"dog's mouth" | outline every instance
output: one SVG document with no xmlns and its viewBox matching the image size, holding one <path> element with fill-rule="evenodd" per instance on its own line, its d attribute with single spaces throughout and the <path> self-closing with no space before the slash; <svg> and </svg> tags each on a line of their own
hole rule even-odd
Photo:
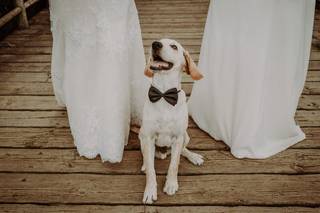
<svg viewBox="0 0 320 213">
<path fill-rule="evenodd" d="M 156 71 L 165 70 L 169 70 L 173 67 L 173 63 L 163 60 L 159 55 L 153 55 L 152 57 L 153 59 L 150 66 L 150 69 Z"/>
</svg>

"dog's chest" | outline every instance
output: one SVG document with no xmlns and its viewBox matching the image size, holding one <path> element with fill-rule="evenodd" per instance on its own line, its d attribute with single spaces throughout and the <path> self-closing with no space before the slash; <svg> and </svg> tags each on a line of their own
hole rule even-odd
<svg viewBox="0 0 320 213">
<path fill-rule="evenodd" d="M 167 135 L 166 137 L 176 136 L 184 133 L 187 127 L 188 120 L 188 116 L 186 100 L 185 95 L 183 91 L 180 92 L 178 102 L 175 107 L 169 104 L 162 98 L 158 102 L 154 103 L 148 102 L 145 107 L 144 116 L 144 120 L 143 125 L 145 125 L 153 132 L 162 137 L 161 135 Z"/>
<path fill-rule="evenodd" d="M 175 140 L 174 141 L 174 136 L 166 134 L 158 134 L 155 140 L 155 145 L 158 147 L 171 147 L 173 143 Z"/>
<path fill-rule="evenodd" d="M 181 91 L 178 96 L 178 100 L 176 105 L 174 106 L 173 106 L 167 102 L 164 98 L 162 98 L 158 101 L 154 103 L 149 103 L 150 114 L 148 115 L 152 115 L 153 119 L 157 121 L 159 127 L 166 129 L 167 128 L 171 129 L 173 127 L 187 115 L 187 110 L 186 99 L 183 91 Z"/>
<path fill-rule="evenodd" d="M 155 142 L 157 146 L 163 147 L 165 146 L 170 147 L 177 137 L 184 135 L 188 125 L 188 113 L 185 93 L 182 89 L 178 95 L 178 102 L 174 107 L 170 104 L 163 98 L 155 102 L 152 102 L 148 99 L 145 104 L 143 114 L 143 119 L 141 131 L 143 135 L 149 135 L 155 138 Z"/>
<path fill-rule="evenodd" d="M 184 123 L 185 118 L 182 115 L 181 117 L 174 115 L 172 115 L 172 117 L 168 116 L 168 117 L 165 116 L 157 120 L 156 123 L 154 131 L 156 134 L 155 140 L 155 144 L 160 147 L 171 147 L 174 142 L 178 136 L 183 135 L 186 130 Z"/>
</svg>

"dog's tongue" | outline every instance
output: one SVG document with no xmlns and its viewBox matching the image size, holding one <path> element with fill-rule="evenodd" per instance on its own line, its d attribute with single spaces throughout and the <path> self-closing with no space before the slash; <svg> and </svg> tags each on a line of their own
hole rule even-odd
<svg viewBox="0 0 320 213">
<path fill-rule="evenodd" d="M 153 61 L 152 63 L 151 61 L 150 68 L 152 69 L 156 69 L 160 70 L 164 68 L 166 68 L 170 65 L 166 62 L 162 61 Z"/>
<path fill-rule="evenodd" d="M 153 61 L 151 64 L 151 69 L 153 67 L 159 69 L 163 68 L 168 67 L 168 63 L 163 61 Z"/>
</svg>

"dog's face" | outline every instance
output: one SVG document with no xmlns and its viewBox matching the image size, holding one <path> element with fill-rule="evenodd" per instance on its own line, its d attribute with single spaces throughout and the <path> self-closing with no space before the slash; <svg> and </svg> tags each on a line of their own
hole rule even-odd
<svg viewBox="0 0 320 213">
<path fill-rule="evenodd" d="M 184 54 L 183 56 L 184 51 L 183 47 L 177 42 L 173 40 L 169 39 L 162 39 L 159 41 L 154 41 L 152 44 L 151 51 L 150 66 L 151 70 L 156 71 L 166 71 L 173 70 L 180 67 L 184 65 L 185 63 Z"/>
<path fill-rule="evenodd" d="M 157 72 L 161 73 L 170 72 L 178 70 L 180 71 L 184 71 L 191 76 L 194 80 L 198 80 L 202 78 L 202 75 L 197 68 L 195 64 L 191 58 L 188 52 L 184 50 L 184 48 L 177 41 L 170 39 L 161 39 L 161 40 L 153 42 L 150 52 L 151 55 L 149 61 L 145 70 L 145 75 L 149 77 L 153 77 L 154 73 Z"/>
</svg>

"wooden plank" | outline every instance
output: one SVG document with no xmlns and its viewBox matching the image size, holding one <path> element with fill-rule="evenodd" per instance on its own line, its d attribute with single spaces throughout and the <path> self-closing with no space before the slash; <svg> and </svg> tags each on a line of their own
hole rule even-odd
<svg viewBox="0 0 320 213">
<path fill-rule="evenodd" d="M 37 62 L 31 63 L 25 63 L 27 64 L 19 63 L 12 62 L 10 63 L 0 63 L 0 74 L 3 72 L 28 72 L 29 75 L 30 75 L 34 74 L 29 72 L 50 72 L 50 63 L 46 62 L 46 63 L 41 62 L 41 63 Z M 306 81 L 309 82 L 316 82 L 320 81 L 320 72 L 312 70 L 312 67 L 311 68 L 308 72 Z M 13 51 L 14 51 L 18 50 L 18 54 L 27 54 L 34 51 L 33 48 L 7 48 Z M 183 75 L 182 81 L 187 83 L 191 83 L 194 81 L 187 75 Z M 39 50 L 42 51 L 46 51 L 51 52 L 51 48 L 43 47 L 48 50 Z M 196 51 L 191 54 L 194 56 L 200 53 L 195 50 L 193 51 Z M 31 76 L 25 75 L 26 78 L 30 78 L 33 76 Z M 6 48 L 1 48 L 0 49 L 0 53 L 1 55 L 1 50 L 6 49 Z M 148 50 L 146 50 L 146 55 L 149 55 Z M 13 79 L 15 78 L 11 77 L 9 77 Z M 319 64 L 319 68 L 320 70 L 320 66 Z M 22 52 L 25 51 L 27 52 Z M 1 81 L 1 76 L 0 79 Z"/>
<path fill-rule="evenodd" d="M 19 126 L 22 127 L 69 127 L 66 111 L 0 111 L 0 126 L 15 127 Z"/>
<path fill-rule="evenodd" d="M 177 194 L 173 196 L 165 195 L 162 191 L 163 184 L 165 180 L 165 176 L 157 176 L 158 188 L 158 198 L 157 205 L 173 205 L 177 204 L 200 205 L 283 205 L 318 206 L 320 202 L 320 175 L 209 175 L 204 175 L 200 176 L 179 176 L 179 190 Z M 113 203 L 120 204 L 141 204 L 145 183 L 145 175 L 104 175 L 82 174 L 38 174 L 0 173 L 0 202 L 9 203 L 40 203 L 44 204 L 49 203 L 68 203 L 77 204 L 81 203 L 92 204 L 109 204 Z"/>
<path fill-rule="evenodd" d="M 27 82 L 29 83 L 23 82 L 14 82 L 16 83 L 8 82 L 0 82 L 0 95 L 53 95 L 53 88 L 51 83 L 47 82 L 41 83 L 42 82 L 35 83 Z"/>
<path fill-rule="evenodd" d="M 205 23 L 207 14 L 195 14 L 195 16 L 181 16 L 183 15 L 177 16 L 170 16 L 172 17 L 163 16 L 163 14 L 155 13 L 149 16 L 147 15 L 141 15 L 140 18 L 140 24 L 149 23 L 182 23 L 180 24 L 193 22 L 194 23 Z M 31 25 L 50 25 L 50 22 L 49 17 L 41 16 L 36 16 L 36 17 L 29 21 Z M 174 7 L 169 7 L 172 9 L 179 9 L 179 8 L 172 6 Z M 158 4 L 154 6 L 158 7 Z M 197 6 L 199 5 L 194 5 Z"/>
<path fill-rule="evenodd" d="M 43 34 L 41 35 L 47 34 L 51 34 L 50 28 L 48 27 L 41 29 L 33 29 L 33 26 L 29 27 L 31 28 L 25 29 L 17 29 L 13 31 L 10 35 L 36 35 Z"/>
<path fill-rule="evenodd" d="M 299 102 L 298 109 L 315 110 L 320 110 L 320 95 L 302 95 Z"/>
<path fill-rule="evenodd" d="M 184 38 L 202 38 L 203 32 L 194 32 L 190 33 L 181 31 L 182 32 L 169 32 L 163 31 L 158 33 L 152 32 L 142 32 L 142 37 L 147 36 L 145 35 L 150 35 L 152 39 L 158 37 L 158 36 L 162 37 L 164 37 L 160 35 L 165 35 L 170 34 L 171 36 L 175 36 L 179 35 L 179 37 Z M 50 36 L 52 34 L 48 26 L 47 28 L 39 29 L 34 29 L 32 28 L 20 30 L 16 30 L 11 33 L 10 36 L 28 36 L 32 35 L 36 36 L 41 35 L 46 35 Z M 149 18 L 153 18 L 155 19 L 170 18 L 189 18 L 184 15 L 180 17 L 176 16 L 171 17 L 169 16 L 165 16 L 157 15 L 155 16 L 145 16 Z M 195 14 L 190 16 L 191 17 L 197 18 L 201 18 L 204 16 L 196 16 Z M 191 36 L 194 35 L 195 37 Z"/>
<path fill-rule="evenodd" d="M 23 11 L 22 10 L 20 7 L 17 7 L 15 8 L 6 14 L 1 17 L 0 20 L 0 28 L 1 28 L 7 23 Z"/>
<path fill-rule="evenodd" d="M 50 34 L 46 34 L 39 33 L 31 35 L 29 34 L 18 35 L 16 34 L 11 34 L 3 40 L 6 41 L 26 41 L 30 40 L 35 41 L 37 40 L 42 41 L 51 41 L 52 39 L 52 35 Z M 49 22 L 48 23 L 49 25 Z"/>
<path fill-rule="evenodd" d="M 318 43 L 320 42 L 315 42 L 313 41 L 311 45 L 311 49 L 314 51 L 320 51 L 320 47 Z"/>
<path fill-rule="evenodd" d="M 2 127 L 0 130 L 0 147 L 5 148 L 59 148 L 63 148 L 70 149 L 75 148 L 71 134 L 69 128 L 26 128 Z M 189 149 L 206 150 L 228 150 L 227 146 L 223 143 L 221 141 L 217 141 L 212 138 L 206 133 L 199 129 L 195 128 L 189 128 L 188 133 L 191 139 L 188 145 Z M 301 129 L 306 133 L 306 139 L 299 143 L 290 148 L 303 149 L 320 149 L 320 127 L 314 127 L 312 128 L 305 128 Z M 128 150 L 139 149 L 139 143 L 138 136 L 131 132 L 128 145 L 124 148 Z"/>
<path fill-rule="evenodd" d="M 158 5 L 163 6 L 165 3 L 165 6 L 178 5 L 191 5 L 204 4 L 208 5 L 209 4 L 209 0 L 184 0 L 172 1 L 168 0 L 164 1 L 162 0 L 156 1 L 150 0 L 152 1 L 135 0 L 135 2 L 138 8 L 140 8 L 140 6 L 146 5 Z"/>
<path fill-rule="evenodd" d="M 205 12 L 206 15 L 208 8 L 208 4 L 198 4 L 200 5 L 195 4 L 187 5 L 182 4 L 178 4 L 174 5 L 169 3 L 170 4 L 158 4 L 158 6 L 154 5 L 144 4 L 143 6 L 139 7 L 140 4 L 137 5 L 138 13 L 141 14 L 149 14 L 149 12 L 151 12 L 160 14 L 171 14 L 169 13 L 178 14 L 183 14 L 184 11 L 187 14 L 191 14 L 187 12 L 189 12 L 198 14 L 202 12 Z M 196 6 L 198 7 L 193 7 L 190 5 L 198 5 Z"/>
<path fill-rule="evenodd" d="M 0 113 L 0 127 L 53 127 L 62 128 L 69 127 L 69 125 L 66 111 L 11 111 L 1 110 Z M 190 118 L 189 120 L 189 127 L 194 128 L 196 127 L 196 125 Z"/>
<path fill-rule="evenodd" d="M 0 72 L 0 82 L 43 82 L 51 82 L 51 76 L 49 72 L 33 73 L 20 73 L 4 72 Z"/>
<path fill-rule="evenodd" d="M 320 110 L 314 111 L 298 110 L 296 113 L 295 120 L 297 121 L 298 125 L 306 127 L 315 127 L 320 126 Z"/>
<path fill-rule="evenodd" d="M 30 47 L 1 47 L 0 50 L 0 54 L 3 55 L 12 55 L 29 54 L 44 54 L 51 55 L 51 52 L 52 48 L 50 47 L 40 47 L 36 48 Z"/>
<path fill-rule="evenodd" d="M 0 110 L 63 110 L 66 108 L 61 107 L 57 104 L 54 96 L 0 96 Z M 320 109 L 320 95 L 303 95 L 300 99 L 298 109 L 315 110 Z M 0 76 L 1 78 L 1 74 L 0 72 Z"/>
<path fill-rule="evenodd" d="M 61 128 L 63 129 L 57 128 L 0 128 L 0 147 L 33 148 L 74 148 L 73 140 L 69 129 Z M 188 147 L 192 149 L 226 149 L 225 145 L 220 142 L 217 142 L 211 138 L 205 133 L 198 129 L 189 129 L 188 132 L 191 138 L 191 140 Z M 135 149 L 139 149 L 139 142 L 138 137 L 135 133 L 131 133 L 129 139 L 129 143 L 125 148 L 129 150 Z M 315 134 L 314 138 L 320 138 L 319 134 Z M 195 138 L 199 139 L 194 142 L 194 141 Z M 202 144 L 201 139 L 205 141 Z M 315 142 L 314 145 L 318 145 Z M 307 147 L 313 147 L 312 145 Z"/>
<path fill-rule="evenodd" d="M 149 19 L 156 19 L 160 20 L 168 18 L 176 18 L 181 19 L 185 18 L 187 20 L 191 18 L 195 18 L 204 19 L 206 16 L 206 14 L 194 14 L 196 13 L 190 14 L 160 14 L 150 13 L 148 14 L 139 14 L 140 20 L 145 23 L 147 24 L 149 22 L 144 22 L 144 20 Z M 13 34 L 18 35 L 33 35 L 46 34 L 50 35 L 51 33 L 49 26 L 46 25 L 36 24 L 31 27 L 32 28 L 21 30 L 17 30 L 13 32 Z M 202 30 L 193 30 L 187 29 L 183 31 L 182 28 L 176 28 L 172 27 L 172 29 L 164 31 L 162 28 L 162 30 L 158 29 L 152 25 L 149 25 L 147 28 L 143 23 L 142 28 L 142 33 L 148 33 L 146 32 L 155 33 L 164 33 L 168 34 L 177 33 L 182 33 L 183 35 L 184 31 L 187 34 L 191 32 L 194 33 L 201 33 L 204 31 Z M 201 22 L 202 26 L 201 27 L 203 30 L 204 26 L 204 22 Z M 154 27 L 151 30 L 150 27 Z"/>
<path fill-rule="evenodd" d="M 0 63 L 15 62 L 24 63 L 37 62 L 46 63 L 50 63 L 51 61 L 51 55 L 13 55 L 1 55 L 0 53 Z M 191 54 L 191 57 L 196 61 L 198 61 L 198 54 Z M 194 51 L 194 49 L 191 50 Z"/>
<path fill-rule="evenodd" d="M 26 40 L 29 42 L 20 41 L 12 40 L 14 41 L 9 41 L 3 40 L 5 41 L 0 41 L 0 46 L 7 47 L 32 47 L 36 48 L 41 47 L 52 47 L 52 41 L 40 40 L 41 41 L 33 40 Z M 199 28 L 190 26 L 185 26 L 182 28 L 177 28 L 174 26 L 168 26 L 172 32 L 181 32 L 185 31 L 190 33 L 199 31 Z M 191 41 L 179 39 L 178 41 L 185 47 L 188 51 L 190 47 L 187 46 L 197 46 L 197 47 L 199 51 L 200 47 L 201 42 L 197 40 L 189 40 Z M 149 48 L 154 40 L 163 38 L 159 36 L 149 40 L 144 40 L 143 44 L 145 48 Z M 158 33 L 163 31 L 160 31 L 161 27 L 156 27 L 154 28 L 148 28 L 144 30 L 145 33 L 149 32 L 154 33 Z M 170 34 L 165 34 L 169 37 L 171 37 Z M 6 59 L 1 59 L 1 63 L 2 62 Z"/>
<path fill-rule="evenodd" d="M 320 61 L 309 61 L 309 69 L 312 70 L 320 70 Z"/>
<path fill-rule="evenodd" d="M 49 205 L 24 204 L 2 204 L 0 207 L 0 211 L 10 213 L 36 213 L 51 212 L 49 213 L 58 212 L 80 212 L 78 213 L 87 212 L 102 213 L 137 212 L 141 213 L 145 212 L 152 213 L 168 213 L 173 212 L 180 213 L 193 213 L 197 212 L 202 213 L 226 213 L 224 212 L 233 213 L 276 213 L 274 212 L 281 213 L 295 212 L 304 213 L 315 213 L 320 211 L 320 208 L 304 207 L 268 207 L 246 206 L 227 207 L 225 206 L 154 206 L 132 205 L 118 205 L 114 206 L 102 205 Z"/>
<path fill-rule="evenodd" d="M 8 111 L 2 110 L 0 113 L 0 127 L 69 127 L 66 111 Z M 298 124 L 303 127 L 316 127 L 320 126 L 320 111 L 316 111 L 298 110 L 296 114 L 296 119 Z M 189 128 L 197 128 L 196 124 L 189 118 Z"/>
<path fill-rule="evenodd" d="M 21 41 L 13 41 L 9 43 L 14 46 L 8 47 L 2 47 L 0 54 L 0 63 L 21 62 L 25 62 L 29 63 L 34 62 L 43 62 L 41 63 L 47 62 L 50 57 L 52 47 L 51 49 L 50 41 L 30 41 L 26 40 L 27 44 L 26 44 Z M 200 48 L 200 41 L 189 39 L 182 38 L 176 37 L 178 38 L 173 38 L 182 44 L 186 50 L 190 53 L 194 60 L 197 61 L 199 56 Z M 151 39 L 145 40 L 144 45 L 144 50 L 147 57 L 149 54 L 152 42 L 156 40 L 163 38 L 161 37 L 155 37 Z M 172 38 L 172 35 L 165 35 L 162 37 L 168 37 Z M 38 42 L 40 46 L 31 46 L 37 43 Z"/>
<path fill-rule="evenodd" d="M 39 50 L 44 49 L 50 49 L 52 45 L 51 37 L 45 38 L 45 40 L 32 36 L 29 37 L 31 38 L 21 38 L 23 37 L 14 38 L 10 37 L 3 42 L 10 42 L 11 45 L 16 46 L 25 47 L 29 49 L 32 49 L 29 47 L 39 44 Z M 1 54 L 0 57 L 0 63 L 11 62 L 40 62 L 38 61 L 46 62 L 50 62 L 51 60 L 51 56 L 49 55 L 27 55 Z M 189 39 L 187 38 L 183 38 L 185 39 L 179 39 L 179 42 L 188 50 L 190 49 L 194 51 L 194 49 L 196 49 L 198 53 L 199 52 L 201 44 L 201 39 L 197 39 L 193 38 Z M 153 41 L 157 38 L 161 37 L 157 37 L 152 39 L 147 39 L 145 38 L 143 42 L 146 49 L 148 49 Z M 312 52 L 311 56 L 311 60 L 320 60 L 320 52 Z M 194 55 L 193 56 L 194 60 L 198 60 L 198 54 Z M 191 47 L 193 46 L 198 46 L 196 47 Z M 24 42 L 29 41 L 26 43 Z M 21 43 L 21 45 L 18 44 Z"/>
<path fill-rule="evenodd" d="M 142 35 L 144 39 L 144 45 L 150 45 L 150 41 L 147 39 L 152 39 L 161 38 L 165 35 L 175 38 L 186 39 L 185 43 L 181 41 L 183 45 L 197 45 L 201 44 L 204 26 L 204 22 L 200 23 L 196 23 L 192 22 L 188 23 L 164 23 L 166 22 L 158 23 L 149 23 L 151 22 L 141 24 Z M 25 47 L 31 47 L 52 46 L 52 38 L 49 29 L 41 28 L 41 25 L 38 27 L 33 26 L 34 29 L 28 33 L 28 31 L 21 31 L 14 36 L 5 38 L 3 41 L 0 41 L 0 47 L 16 47 L 20 46 Z M 159 28 L 164 27 L 168 29 L 167 31 L 164 31 Z M 41 32 L 43 35 L 36 34 L 34 32 Z M 150 36 L 146 37 L 144 36 L 150 34 L 155 36 L 153 37 Z M 196 35 L 193 37 L 189 35 Z M 149 19 L 153 19 L 150 16 Z M 28 43 L 25 42 L 28 41 Z"/>
<path fill-rule="evenodd" d="M 0 55 L 51 55 L 51 47 L 30 47 L 16 46 L 14 47 L 1 47 L 0 50 Z M 196 60 L 198 57 L 200 49 L 200 45 L 196 46 L 188 45 L 189 46 L 184 46 L 189 49 L 188 50 L 192 57 L 193 56 Z M 163 37 L 169 37 L 171 38 L 179 41 L 185 39 L 180 37 L 175 38 L 174 39 L 172 35 L 165 35 L 161 36 L 154 36 L 151 41 L 159 39 Z M 145 48 L 145 54 L 149 56 L 150 49 L 150 45 L 146 45 Z M 3 58 L 4 62 L 3 63 L 15 62 L 14 59 L 9 59 L 12 61 L 8 61 L 4 59 Z M 22 61 L 19 57 L 16 62 Z M 30 63 L 30 58 L 29 61 L 28 63 Z M 7 57 L 9 56 L 4 56 Z"/>
<path fill-rule="evenodd" d="M 28 0 L 24 2 L 25 9 L 26 8 L 28 8 L 39 1 L 40 0 Z"/>
<path fill-rule="evenodd" d="M 306 82 L 319 82 L 320 80 L 320 71 L 318 70 L 308 70 L 307 75 Z M 184 73 L 182 77 L 182 82 L 185 83 L 192 83 L 194 82 L 189 75 L 188 75 Z"/>
<path fill-rule="evenodd" d="M 14 149 L 2 148 L 0 151 L 0 172 L 14 172 L 51 173 L 83 173 L 106 174 L 141 174 L 142 157 L 140 151 L 125 151 L 122 162 L 117 164 L 106 163 L 102 164 L 100 158 L 89 160 L 79 156 L 75 149 Z M 261 173 L 266 174 L 311 174 L 320 172 L 320 153 L 318 149 L 290 149 L 265 160 L 260 160 L 246 159 L 244 164 L 243 159 L 237 159 L 233 157 L 229 151 L 216 150 L 206 151 L 195 151 L 205 157 L 204 165 L 199 166 L 195 166 L 182 157 L 179 167 L 179 175 L 222 174 L 257 174 Z M 168 169 L 170 158 L 163 160 L 156 160 L 155 166 L 157 174 L 166 174 Z"/>
<path fill-rule="evenodd" d="M 27 8 L 24 2 L 24 0 L 15 0 L 16 6 L 19 6 L 17 7 L 21 8 L 21 12 L 19 16 L 19 27 L 24 28 L 28 28 L 29 26 L 27 14 L 26 8 Z"/>
<path fill-rule="evenodd" d="M 311 51 L 310 57 L 310 61 L 319 61 L 320 59 L 320 52 L 318 51 Z"/>
<path fill-rule="evenodd" d="M 6 41 L 13 41 L 33 39 L 39 38 L 37 39 L 41 40 L 51 40 L 52 38 L 51 32 L 47 31 L 42 31 L 33 29 L 29 29 L 27 30 L 18 30 L 13 32 L 9 37 L 5 38 Z M 196 32 L 177 32 L 163 31 L 158 33 L 152 32 L 142 32 L 142 38 L 145 39 L 152 39 L 160 37 L 168 34 L 174 37 L 175 38 L 186 39 L 190 39 L 201 40 L 203 36 L 203 32 L 200 31 Z M 203 17 L 192 16 L 188 18 L 189 17 L 182 16 L 184 17 L 169 17 L 165 16 L 163 17 L 151 17 L 151 19 L 159 21 L 175 20 L 176 21 L 181 20 L 202 19 Z M 148 21 L 150 21 L 150 17 L 148 17 Z"/>
<path fill-rule="evenodd" d="M 58 105 L 54 96 L 0 96 L 0 109 L 13 110 L 65 110 L 65 107 L 62 107 Z"/>
<path fill-rule="evenodd" d="M 136 5 L 137 4 L 146 3 L 150 4 L 159 3 L 169 3 L 170 6 L 170 3 L 174 2 L 179 3 L 193 3 L 191 2 L 195 3 L 208 2 L 208 0 L 193 0 L 195 1 L 191 0 L 177 0 L 173 1 L 167 0 L 161 0 L 157 1 L 153 0 L 150 0 L 146 2 L 143 0 L 135 0 Z"/>
<path fill-rule="evenodd" d="M 46 62 L 48 63 L 51 62 L 51 55 L 0 55 L 0 63 L 11 62 Z"/>
<path fill-rule="evenodd" d="M 173 36 L 174 36 L 174 38 L 184 39 L 187 41 L 196 41 L 201 43 L 203 35 L 203 32 L 168 32 L 164 31 L 160 33 L 146 32 L 142 32 L 142 37 L 144 41 L 146 41 L 150 42 L 149 40 L 156 38 L 161 38 L 161 35 L 165 35 L 169 34 Z M 12 42 L 17 41 L 15 42 L 22 41 L 52 41 L 52 35 L 47 33 L 27 34 L 19 34 L 15 33 L 17 34 L 9 34 L 11 35 L 7 37 L 2 41 Z M 189 20 L 197 20 L 197 21 L 202 18 L 200 17 L 193 17 L 189 18 L 181 17 L 174 18 L 172 17 L 168 17 L 153 19 L 150 20 L 150 16 L 147 23 L 150 25 L 153 24 L 156 26 L 159 22 L 160 21 L 163 26 L 169 20 L 171 20 L 177 23 L 180 23 L 177 21 L 185 22 Z M 39 32 L 37 31 L 32 31 L 35 32 Z M 154 22 L 149 22 L 152 21 Z M 318 51 L 313 51 L 316 52 Z"/>
<path fill-rule="evenodd" d="M 316 94 L 320 94 L 320 82 L 306 82 L 304 87 L 303 94 L 310 94 L 314 95 Z"/>
<path fill-rule="evenodd" d="M 63 110 L 66 108 L 62 107 L 61 107 L 57 104 L 54 96 L 0 96 L 0 110 Z M 299 104 L 298 109 L 315 110 L 320 109 L 320 95 L 304 95 L 302 96 L 301 96 Z"/>
<path fill-rule="evenodd" d="M 307 74 L 307 81 L 311 82 L 312 81 L 320 81 L 320 73 L 319 71 L 315 71 L 309 70 Z"/>
<path fill-rule="evenodd" d="M 140 16 L 140 24 L 144 24 L 169 23 L 177 23 L 186 24 L 184 23 L 202 24 L 206 22 L 206 14 L 203 14 L 195 16 L 177 16 L 179 17 L 173 16 L 162 16 L 161 14 L 157 15 L 158 14 L 153 14 L 150 16 L 146 15 L 144 16 Z M 49 25 L 50 23 L 51 22 L 47 19 L 41 19 L 41 17 L 36 18 L 38 19 L 32 19 L 34 20 L 30 21 L 30 24 L 40 24 Z"/>
<path fill-rule="evenodd" d="M 320 82 L 306 82 L 304 87 L 303 94 L 308 94 L 315 95 L 320 94 Z M 182 87 L 184 91 L 185 91 L 187 95 L 190 95 L 191 93 L 193 84 L 191 83 L 184 83 Z"/>
<path fill-rule="evenodd" d="M 53 90 L 52 85 L 50 82 L 46 83 L 47 82 L 40 82 L 36 84 L 35 83 L 25 82 L 18 82 L 14 83 L 8 82 L 0 82 L 0 95 L 53 95 Z M 320 82 L 306 82 L 304 87 L 303 94 L 308 95 L 320 95 Z M 191 94 L 193 84 L 191 83 L 182 83 L 182 88 L 188 96 Z"/>
<path fill-rule="evenodd" d="M 132 212 L 143 213 L 147 207 L 140 205 L 141 206 L 133 205 L 118 205 L 114 206 L 100 205 L 48 205 L 23 204 L 0 204 L 0 212 L 13 213 L 55 213 L 61 212 L 68 213 L 72 213 L 76 212 L 83 213 L 81 212 L 90 213 L 88 212 L 97 213 L 111 213 Z M 302 210 L 309 213 L 311 208 L 298 208 L 298 210 Z"/>
<path fill-rule="evenodd" d="M 8 74 L 1 74 L 4 75 L 9 75 L 9 71 L 10 72 L 29 72 L 27 73 L 30 75 L 25 75 L 26 78 L 31 78 L 33 73 L 29 73 L 30 72 L 42 72 L 40 71 L 49 72 L 50 70 L 50 62 L 49 58 L 51 58 L 51 55 L 43 55 L 46 57 L 40 56 L 42 57 L 34 57 L 30 55 L 25 56 L 24 53 L 19 52 L 19 54 L 23 54 L 11 58 L 15 60 L 10 62 L 12 63 L 4 63 L 0 64 L 0 72 L 7 72 Z M 319 82 L 320 80 L 320 72 L 318 71 L 312 71 L 310 70 L 307 75 L 307 77 L 306 81 L 309 82 Z M 319 83 L 315 83 L 311 84 L 306 84 L 306 88 L 304 92 L 307 93 L 313 93 L 318 92 Z M 185 75 L 184 75 L 182 79 L 182 82 L 189 83 L 193 83 L 193 81 L 189 76 Z M 191 54 L 193 58 L 198 59 L 197 55 L 199 53 L 195 52 Z M 19 63 L 20 60 L 25 60 L 29 62 L 26 64 L 23 64 Z M 149 55 L 148 50 L 146 50 L 146 55 Z M 13 79 L 14 79 L 14 75 L 13 75 L 9 77 Z M 4 48 L 0 49 L 0 53 L 1 55 L 1 51 Z M 29 64 L 28 64 L 33 61 L 35 63 Z M 24 51 L 24 47 L 23 49 L 17 49 Z M 29 50 L 32 51 L 33 47 Z M 0 75 L 0 81 L 2 78 L 1 77 Z M 14 51 L 14 49 L 10 48 L 11 49 Z M 43 61 L 41 62 L 41 60 L 45 60 Z"/>
<path fill-rule="evenodd" d="M 200 150 L 217 149 L 226 150 L 228 149 L 226 145 L 223 142 L 214 140 L 207 134 L 201 130 L 196 128 L 192 129 L 193 128 L 189 128 L 188 131 L 191 136 L 191 143 L 187 146 L 193 149 L 202 149 Z M 304 127 L 302 129 L 306 135 L 306 139 L 299 143 L 298 143 L 291 147 L 292 148 L 300 149 L 305 148 L 320 148 L 320 128 L 318 127 Z"/>
<path fill-rule="evenodd" d="M 0 63 L 0 72 L 50 72 L 51 68 L 50 69 L 51 65 L 50 63 Z"/>
</svg>

